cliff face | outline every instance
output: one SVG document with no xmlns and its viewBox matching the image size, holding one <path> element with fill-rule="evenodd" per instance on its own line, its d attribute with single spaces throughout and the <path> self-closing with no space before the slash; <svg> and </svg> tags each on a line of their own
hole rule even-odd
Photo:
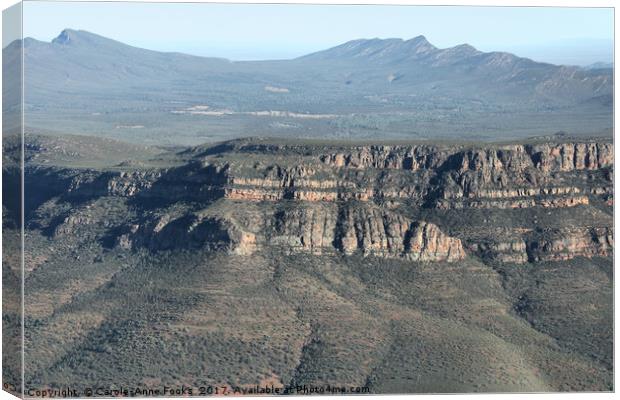
<svg viewBox="0 0 620 400">
<path fill-rule="evenodd" d="M 357 148 L 353 151 L 318 154 L 318 160 L 331 168 L 318 169 L 280 168 L 267 171 L 259 178 L 249 179 L 234 176 L 230 181 L 231 187 L 225 194 L 230 199 L 277 200 L 288 197 L 301 200 L 320 201 L 356 199 L 366 201 L 377 199 L 417 199 L 420 203 L 431 202 L 438 208 L 475 207 L 479 208 L 569 207 L 588 203 L 587 193 L 594 191 L 608 191 L 612 184 L 613 146 L 609 143 L 569 143 L 571 144 L 512 145 L 489 149 L 442 149 L 426 146 L 371 146 Z M 594 175 L 603 175 L 597 181 L 600 186 L 585 185 L 579 180 L 591 180 Z M 316 179 L 322 172 L 334 179 Z M 582 184 L 578 186 L 565 185 L 568 181 Z M 381 171 L 378 177 L 366 171 Z"/>
<path fill-rule="evenodd" d="M 449 165 L 461 171 L 484 171 L 488 173 L 501 171 L 521 172 L 531 166 L 544 171 L 565 171 L 602 168 L 613 165 L 613 143 L 562 143 L 556 144 L 512 145 L 500 146 L 493 148 L 463 149 L 431 146 L 363 146 L 347 151 L 326 154 L 319 157 L 322 162 L 333 167 L 402 169 L 416 171 L 422 169 L 437 169 L 449 161 Z"/>
<path fill-rule="evenodd" d="M 176 167 L 98 171 L 35 166 L 29 169 L 33 184 L 39 176 L 56 176 L 57 194 L 67 201 L 101 198 L 122 198 L 136 213 L 134 220 L 114 230 L 114 244 L 126 248 L 162 251 L 179 248 L 214 250 L 249 255 L 264 249 L 277 248 L 290 252 L 371 256 L 430 262 L 436 261 L 455 262 L 469 255 L 506 263 L 517 263 L 564 260 L 576 257 L 609 256 L 613 248 L 613 228 L 609 218 L 613 203 L 613 144 L 604 141 L 490 146 L 475 148 L 460 146 L 367 146 L 345 147 L 295 144 L 289 145 L 235 142 L 208 148 L 196 148 L 182 153 L 185 159 Z M 76 226 L 90 221 L 75 213 L 68 213 L 54 230 L 57 235 L 68 234 Z M 512 227 L 495 236 L 490 229 L 505 224 Z M 560 215 L 566 209 L 574 209 L 575 218 L 565 218 Z"/>
<path fill-rule="evenodd" d="M 339 207 L 332 204 L 311 204 L 289 209 L 274 209 L 258 215 L 246 212 L 240 207 L 234 214 L 219 214 L 212 211 L 175 214 L 166 214 L 147 220 L 142 224 L 132 224 L 123 228 L 116 240 L 116 245 L 130 249 L 146 248 L 155 251 L 179 249 L 202 249 L 227 251 L 234 254 L 249 255 L 261 249 L 276 248 L 291 253 L 360 255 L 406 259 L 416 261 L 455 261 L 465 258 L 462 242 L 445 234 L 434 224 L 422 221 L 414 221 L 392 212 L 364 204 L 352 204 Z M 56 230 L 55 235 L 69 234 L 77 225 L 92 223 L 89 219 L 82 216 L 68 217 Z"/>
<path fill-rule="evenodd" d="M 613 234 L 612 229 L 607 227 L 603 228 L 577 229 L 551 232 L 550 237 L 537 241 L 528 243 L 527 249 L 529 261 L 550 261 L 567 260 L 577 256 L 588 257 L 600 256 L 601 257 L 611 255 L 613 248 Z"/>
<path fill-rule="evenodd" d="M 298 208 L 276 214 L 275 234 L 271 239 L 271 243 L 283 244 L 292 249 L 318 254 L 335 250 L 347 255 L 358 252 L 364 255 L 371 255 L 383 257 L 402 258 L 418 261 L 454 261 L 464 258 L 465 254 L 460 240 L 446 235 L 434 224 L 421 221 L 413 221 L 398 214 L 362 204 L 354 204 L 337 208 L 326 206 Z"/>
</svg>

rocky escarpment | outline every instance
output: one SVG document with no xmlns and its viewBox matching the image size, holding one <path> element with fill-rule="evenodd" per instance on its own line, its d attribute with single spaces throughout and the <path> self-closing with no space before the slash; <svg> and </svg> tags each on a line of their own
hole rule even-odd
<svg viewBox="0 0 620 400">
<path fill-rule="evenodd" d="M 451 262 L 463 259 L 465 254 L 461 241 L 445 234 L 434 224 L 423 221 L 414 221 L 395 213 L 362 204 L 349 204 L 338 207 L 332 204 L 313 205 L 271 210 L 263 214 L 250 216 L 241 209 L 231 215 L 223 215 L 210 211 L 185 214 L 164 214 L 142 224 L 135 224 L 127 226 L 117 240 L 118 245 L 127 248 L 137 248 L 144 247 L 157 251 L 177 249 L 195 249 L 224 250 L 234 254 L 249 255 L 260 249 L 277 248 L 289 253 L 302 252 L 312 254 L 339 254 L 399 258 L 417 261 L 444 261 Z"/>
<path fill-rule="evenodd" d="M 136 224 L 129 226 L 128 231 L 117 238 L 119 245 L 126 248 L 146 247 L 153 250 L 202 249 L 217 251 L 227 251 L 235 254 L 250 255 L 256 250 L 256 236 L 252 233 L 244 231 L 225 218 L 195 214 L 186 214 L 174 219 L 169 215 L 164 215 L 153 221 L 148 221 L 143 225 Z"/>
<path fill-rule="evenodd" d="M 473 171 L 484 170 L 488 172 L 511 171 L 515 172 L 522 171 L 531 166 L 544 171 L 565 171 L 602 168 L 613 165 L 613 143 L 604 143 L 590 142 L 586 143 L 572 143 L 490 146 L 483 148 L 462 150 L 458 148 L 430 146 L 361 146 L 351 150 L 331 153 L 319 156 L 322 162 L 333 167 L 368 168 L 385 168 L 410 170 L 433 169 L 441 167 L 449 160 L 450 165 L 464 171 Z"/>
<path fill-rule="evenodd" d="M 567 260 L 577 257 L 607 257 L 613 253 L 613 230 L 608 227 L 586 228 L 575 227 L 560 229 L 543 229 L 538 235 L 534 234 L 527 235 L 521 238 L 515 238 L 502 241 L 474 243 L 467 247 L 471 253 L 477 254 L 486 259 L 508 263 L 515 263 L 519 264 L 529 262 L 552 261 L 560 261 Z"/>
<path fill-rule="evenodd" d="M 155 252 L 180 248 L 224 251 L 248 255 L 261 250 L 273 248 L 312 254 L 354 254 L 419 261 L 458 261 L 469 255 L 505 263 L 519 263 L 561 260 L 577 257 L 609 256 L 613 250 L 613 228 L 609 218 L 613 204 L 613 145 L 606 141 L 493 145 L 475 147 L 460 145 L 355 146 L 255 143 L 241 141 L 227 143 L 207 148 L 195 148 L 179 153 L 176 165 L 163 168 L 132 168 L 122 165 L 106 170 L 86 170 L 37 165 L 26 167 L 30 188 L 53 186 L 55 191 L 40 191 L 72 203 L 101 198 L 122 199 L 136 216 L 130 221 L 109 231 L 115 245 L 129 249 L 145 248 Z M 56 218 L 58 226 L 46 230 L 56 235 L 69 234 L 78 225 L 92 223 L 81 215 L 69 213 Z M 504 224 L 512 225 L 499 235 L 490 229 Z M 47 199 L 41 197 L 31 207 L 36 208 Z"/>
<path fill-rule="evenodd" d="M 243 200 L 278 200 L 286 198 L 314 201 L 335 201 L 352 199 L 370 201 L 377 199 L 396 200 L 414 200 L 421 204 L 426 203 L 438 208 L 481 208 L 570 207 L 589 203 L 588 195 L 603 192 L 612 185 L 613 147 L 611 143 L 563 143 L 565 144 L 511 145 L 474 149 L 455 147 L 411 146 L 365 146 L 338 152 L 319 153 L 308 161 L 321 163 L 313 168 L 287 168 L 279 165 L 248 179 L 242 171 L 239 177 L 233 173 L 225 194 L 227 198 Z M 242 147 L 240 151 L 254 151 Z M 604 200 L 612 199 L 608 193 Z"/>
<path fill-rule="evenodd" d="M 298 148 L 282 146 L 248 146 L 218 146 L 227 151 L 235 151 L 248 156 L 248 160 L 230 160 L 202 155 L 180 167 L 152 170 L 83 171 L 77 172 L 66 186 L 67 194 L 77 196 L 139 196 L 172 200 L 207 200 L 223 197 L 235 200 L 272 201 L 291 199 L 308 201 L 385 200 L 406 200 L 441 208 L 474 208 L 549 207 L 570 207 L 588 203 L 588 196 L 595 195 L 610 200 L 613 195 L 613 147 L 611 143 L 563 143 L 565 144 L 511 145 L 475 149 L 459 147 L 407 146 L 362 146 L 342 152 L 331 152 L 326 148 L 300 156 Z M 273 151 L 282 152 L 282 159 L 269 159 Z M 259 160 L 248 166 L 251 159 Z"/>
<path fill-rule="evenodd" d="M 550 261 L 567 260 L 578 256 L 585 257 L 592 257 L 597 256 L 604 257 L 612 254 L 613 248 L 613 233 L 612 229 L 608 227 L 600 228 L 555 230 L 546 233 L 545 237 L 539 240 L 528 243 L 527 248 L 528 257 L 530 261 Z"/>
<path fill-rule="evenodd" d="M 289 248 L 317 254 L 337 250 L 347 255 L 357 253 L 385 257 L 402 258 L 418 261 L 456 261 L 464 258 L 465 254 L 461 241 L 444 234 L 436 225 L 423 221 L 413 221 L 398 214 L 375 207 L 369 207 L 362 204 L 350 204 L 338 208 L 326 206 L 320 207 L 302 207 L 276 213 L 274 235 L 271 239 L 272 244 L 284 245 Z"/>
</svg>

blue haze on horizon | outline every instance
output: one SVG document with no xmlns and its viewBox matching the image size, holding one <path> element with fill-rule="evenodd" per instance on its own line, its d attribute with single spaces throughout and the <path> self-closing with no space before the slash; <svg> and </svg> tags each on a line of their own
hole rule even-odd
<svg viewBox="0 0 620 400">
<path fill-rule="evenodd" d="M 66 28 L 85 30 L 135 46 L 160 51 L 174 51 L 203 56 L 220 57 L 237 60 L 288 59 L 332 47 L 354 39 L 367 38 L 411 38 L 422 34 L 435 46 L 442 48 L 468 43 L 483 51 L 507 51 L 539 61 L 561 64 L 586 65 L 596 62 L 613 62 L 613 17 L 612 8 L 490 7 L 438 6 L 374 6 L 246 4 L 166 3 L 83 3 L 25 1 L 24 6 L 24 35 L 48 42 Z"/>
</svg>

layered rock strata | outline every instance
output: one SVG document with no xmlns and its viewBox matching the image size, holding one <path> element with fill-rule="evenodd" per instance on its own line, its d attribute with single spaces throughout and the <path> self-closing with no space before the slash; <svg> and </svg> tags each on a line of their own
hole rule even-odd
<svg viewBox="0 0 620 400">
<path fill-rule="evenodd" d="M 102 171 L 32 165 L 27 168 L 26 184 L 34 193 L 28 205 L 33 209 L 45 201 L 44 192 L 73 203 L 94 198 L 122 198 L 136 213 L 135 221 L 114 229 L 116 245 L 126 248 L 146 248 L 157 252 L 179 248 L 220 250 L 248 256 L 261 249 L 276 247 L 295 252 L 372 256 L 421 261 L 459 261 L 468 254 L 507 263 L 555 261 L 578 257 L 609 256 L 613 250 L 613 227 L 607 222 L 550 229 L 533 224 L 523 231 L 513 230 L 507 238 L 492 237 L 481 225 L 472 225 L 472 231 L 480 232 L 473 239 L 458 229 L 458 220 L 440 217 L 447 211 L 470 213 L 480 210 L 511 220 L 510 212 L 529 210 L 537 216 L 541 209 L 549 213 L 568 208 L 582 210 L 588 216 L 600 208 L 613 206 L 613 144 L 605 141 L 492 145 L 478 147 L 421 145 L 401 146 L 344 146 L 254 143 L 241 141 L 183 151 L 175 167 L 134 169 L 119 167 Z M 74 212 L 64 216 L 53 230 L 54 235 L 70 234 L 78 225 L 96 223 L 85 214 Z M 236 211 L 225 215 L 212 210 L 212 203 Z M 261 212 L 250 215 L 244 210 L 258 206 Z M 608 221 L 600 216 L 594 221 Z"/>
</svg>

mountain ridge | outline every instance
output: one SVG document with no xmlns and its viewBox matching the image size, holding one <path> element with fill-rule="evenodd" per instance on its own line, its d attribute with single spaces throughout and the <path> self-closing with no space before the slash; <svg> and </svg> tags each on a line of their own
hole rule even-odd
<svg viewBox="0 0 620 400">
<path fill-rule="evenodd" d="M 409 39 L 399 38 L 363 38 L 353 39 L 335 46 L 313 52 L 297 57 L 285 59 L 241 60 L 233 60 L 225 57 L 211 56 L 204 56 L 181 52 L 149 49 L 138 46 L 131 45 L 119 40 L 113 39 L 82 29 L 65 28 L 54 38 L 48 42 L 30 37 L 24 37 L 24 42 L 36 42 L 42 44 L 75 45 L 80 44 L 105 43 L 119 45 L 136 49 L 158 53 L 182 55 L 204 59 L 218 59 L 233 62 L 249 62 L 288 61 L 302 59 L 311 59 L 319 56 L 328 55 L 344 49 L 353 49 L 357 47 L 364 47 L 367 52 L 369 45 L 375 45 L 379 44 L 392 46 L 398 44 L 398 50 L 406 49 L 421 50 L 425 52 L 434 51 L 441 53 L 462 53 L 474 55 L 484 54 L 493 55 L 509 55 L 518 59 L 528 60 L 540 64 L 570 67 L 582 69 L 605 69 L 614 64 L 600 62 L 585 66 L 561 64 L 539 61 L 510 52 L 497 50 L 486 52 L 481 51 L 469 43 L 463 43 L 450 47 L 440 48 L 434 45 L 422 34 Z M 19 39 L 10 43 L 6 48 L 19 41 Z M 386 49 L 383 45 L 379 50 Z"/>
<path fill-rule="evenodd" d="M 379 132 L 387 139 L 426 139 L 463 137 L 501 139 L 533 136 L 562 130 L 574 134 L 592 134 L 610 129 L 613 125 L 611 108 L 613 87 L 612 71 L 540 63 L 505 52 L 482 52 L 467 44 L 441 49 L 434 46 L 423 35 L 408 39 L 357 39 L 323 51 L 288 60 L 237 61 L 142 49 L 85 31 L 66 29 L 49 43 L 27 38 L 24 42 L 24 69 L 29 119 L 25 122 L 33 128 L 101 135 L 128 140 L 141 140 L 142 132 L 172 141 L 168 132 L 191 132 L 183 143 L 197 143 L 231 137 L 270 135 L 311 138 L 339 137 L 372 138 Z M 5 69 L 22 49 L 14 44 L 4 49 Z"/>
</svg>

